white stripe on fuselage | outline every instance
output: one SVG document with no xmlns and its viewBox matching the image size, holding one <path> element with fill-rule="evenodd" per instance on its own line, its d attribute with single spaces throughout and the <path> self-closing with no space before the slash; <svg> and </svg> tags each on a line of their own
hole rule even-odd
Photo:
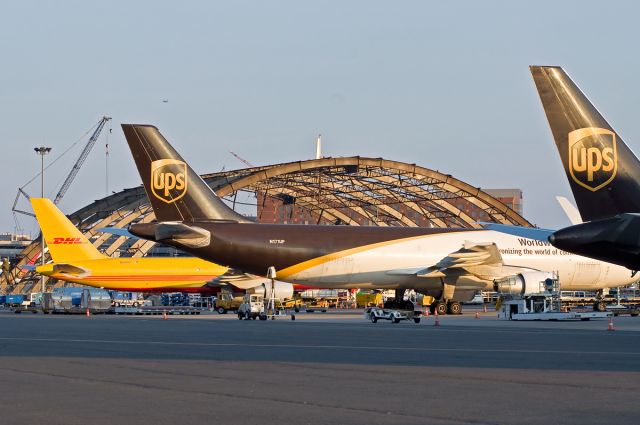
<svg viewBox="0 0 640 425">
<path fill-rule="evenodd" d="M 486 243 L 494 242 L 500 251 L 505 265 L 558 273 L 562 290 L 587 290 L 628 285 L 634 282 L 629 271 L 623 267 L 572 254 L 559 250 L 548 243 L 486 230 L 477 231 L 445 233 L 403 240 L 351 254 L 313 266 L 287 277 L 286 281 L 312 284 L 327 288 L 366 287 L 380 288 L 413 287 L 417 289 L 436 289 L 442 286 L 439 278 L 428 278 L 406 277 L 386 274 L 391 270 L 406 269 L 433 266 L 450 254 L 460 249 L 465 242 Z M 494 282 L 488 280 L 477 283 L 487 289 L 492 288 Z"/>
</svg>

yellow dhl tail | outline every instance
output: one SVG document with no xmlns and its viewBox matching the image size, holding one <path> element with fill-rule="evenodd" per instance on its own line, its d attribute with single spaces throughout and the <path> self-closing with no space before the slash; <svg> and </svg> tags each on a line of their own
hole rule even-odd
<svg viewBox="0 0 640 425">
<path fill-rule="evenodd" d="M 42 231 L 44 235 L 47 246 L 54 262 L 58 263 L 65 262 L 70 262 L 76 260 L 93 260 L 107 257 L 100 253 L 91 243 L 53 203 L 51 200 L 44 198 L 31 198 L 31 203 Z"/>
</svg>

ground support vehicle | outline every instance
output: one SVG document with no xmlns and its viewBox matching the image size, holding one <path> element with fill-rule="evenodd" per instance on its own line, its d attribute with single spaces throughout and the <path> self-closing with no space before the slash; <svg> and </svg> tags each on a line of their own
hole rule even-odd
<svg viewBox="0 0 640 425">
<path fill-rule="evenodd" d="M 141 294 L 136 292 L 129 292 L 109 291 L 112 301 L 112 307 L 136 307 L 144 305 L 144 300 Z"/>
<path fill-rule="evenodd" d="M 506 293 L 502 294 L 495 305 L 498 312 L 498 318 L 505 320 L 551 320 L 555 321 L 564 320 L 585 320 L 605 318 L 611 317 L 613 314 L 609 312 L 572 310 L 562 302 L 562 294 L 560 290 L 560 284 L 556 273 L 553 278 L 546 278 L 540 281 L 528 288 L 523 289 L 521 295 L 514 295 Z"/>
<path fill-rule="evenodd" d="M 640 315 L 640 307 L 637 305 L 632 305 L 615 304 L 611 305 L 606 305 L 606 311 L 611 313 L 615 316 L 625 315 L 629 315 L 633 317 L 636 317 Z"/>
<path fill-rule="evenodd" d="M 543 320 L 557 321 L 564 320 L 579 320 L 602 319 L 610 317 L 614 314 L 610 312 L 582 311 L 554 308 L 550 301 L 549 297 L 541 296 L 530 296 L 528 297 L 509 299 L 502 302 L 498 311 L 498 318 L 506 320 L 518 320 L 522 321 Z"/>
<path fill-rule="evenodd" d="M 239 320 L 245 319 L 246 320 L 255 320 L 258 318 L 261 320 L 266 320 L 267 316 L 265 310 L 265 304 L 263 295 L 250 294 L 246 294 L 241 305 L 239 307 L 237 313 Z"/>
<path fill-rule="evenodd" d="M 413 309 L 405 310 L 374 307 L 369 307 L 365 309 L 364 314 L 365 318 L 369 319 L 372 323 L 376 323 L 379 320 L 389 320 L 393 323 L 398 323 L 403 320 L 411 321 L 412 319 L 416 324 L 421 322 L 421 312 Z"/>
<path fill-rule="evenodd" d="M 299 312 L 303 305 L 303 302 L 301 298 L 290 298 L 292 299 L 287 299 L 283 301 L 282 302 L 282 307 L 285 309 L 289 309 L 289 310 L 293 309 L 296 313 Z"/>
<path fill-rule="evenodd" d="M 226 314 L 228 311 L 237 312 L 240 306 L 243 302 L 243 297 L 239 296 L 235 296 L 229 292 L 221 292 L 216 300 L 214 306 L 216 311 L 220 314 Z"/>
<path fill-rule="evenodd" d="M 367 307 L 371 307 L 375 306 L 382 305 L 383 301 L 383 294 L 378 291 L 371 291 L 367 292 L 358 292 L 356 295 L 356 303 L 358 308 Z"/>
<path fill-rule="evenodd" d="M 310 302 L 307 302 L 304 306 L 305 311 L 309 313 L 311 313 L 317 311 L 321 311 L 322 313 L 326 313 L 328 308 L 329 308 L 329 302 L 326 300 L 321 299 L 319 300 L 314 300 Z"/>
</svg>

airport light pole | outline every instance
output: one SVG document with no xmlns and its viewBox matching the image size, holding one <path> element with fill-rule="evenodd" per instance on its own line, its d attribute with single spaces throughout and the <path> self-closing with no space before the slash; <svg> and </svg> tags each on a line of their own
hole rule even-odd
<svg viewBox="0 0 640 425">
<path fill-rule="evenodd" d="M 34 151 L 40 155 L 41 159 L 41 198 L 44 198 L 44 156 L 50 152 L 52 148 L 42 146 L 34 148 Z M 45 238 L 43 232 L 41 228 L 41 264 L 44 265 L 45 263 Z M 45 280 L 44 275 L 41 275 L 41 292 L 44 293 L 45 291 Z"/>
</svg>

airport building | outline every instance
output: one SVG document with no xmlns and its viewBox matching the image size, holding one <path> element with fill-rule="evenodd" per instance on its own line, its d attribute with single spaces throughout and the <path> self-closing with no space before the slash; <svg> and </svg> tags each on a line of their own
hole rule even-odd
<svg viewBox="0 0 640 425">
<path fill-rule="evenodd" d="M 532 226 L 522 215 L 522 192 L 516 189 L 482 190 L 447 174 L 413 164 L 383 159 L 354 156 L 300 161 L 207 174 L 202 176 L 214 191 L 236 210 L 263 223 L 318 224 L 328 225 L 419 226 L 479 228 L 477 221 L 483 221 L 524 226 Z M 96 247 L 109 256 L 182 255 L 173 248 L 159 247 L 153 242 L 98 232 L 103 226 L 124 228 L 135 223 L 152 222 L 155 218 L 142 185 L 118 192 L 90 204 L 69 215 L 70 219 L 87 235 Z M 20 266 L 34 262 L 40 253 L 40 245 L 36 240 L 23 249 L 15 266 L 0 278 L 0 293 L 27 293 L 33 290 L 40 278 Z M 51 282 L 54 287 L 63 283 Z"/>
</svg>

